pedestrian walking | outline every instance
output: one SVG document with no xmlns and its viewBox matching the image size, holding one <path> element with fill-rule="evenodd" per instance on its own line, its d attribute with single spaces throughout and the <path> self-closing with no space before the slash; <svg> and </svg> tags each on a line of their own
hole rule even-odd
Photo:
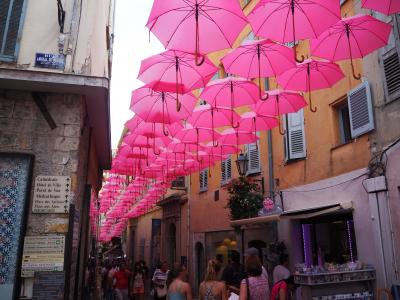
<svg viewBox="0 0 400 300">
<path fill-rule="evenodd" d="M 167 281 L 168 291 L 168 300 L 192 300 L 192 293 L 190 285 L 186 281 L 187 277 L 187 273 L 185 265 L 180 264 L 175 264 L 172 270 L 169 272 Z"/>
<path fill-rule="evenodd" d="M 294 282 L 294 278 L 295 277 L 291 276 L 289 278 L 283 279 L 274 284 L 274 285 L 271 291 L 271 295 L 270 300 L 287 300 L 291 298 L 291 294 L 296 290 L 297 286 Z"/>
<path fill-rule="evenodd" d="M 200 300 L 227 300 L 227 290 L 225 282 L 219 280 L 219 275 L 221 268 L 221 263 L 215 260 L 210 260 L 208 263 L 205 277 L 204 281 L 200 285 L 199 292 L 200 296 Z"/>
<path fill-rule="evenodd" d="M 137 262 L 134 267 L 132 287 L 132 294 L 135 300 L 144 300 L 145 292 L 145 284 L 146 272 L 143 268 L 141 263 Z"/>
<path fill-rule="evenodd" d="M 290 272 L 288 268 L 289 266 L 289 256 L 286 254 L 282 254 L 279 259 L 279 265 L 276 266 L 273 271 L 273 282 L 274 284 L 284 279 L 286 279 L 290 277 Z"/>
<path fill-rule="evenodd" d="M 240 300 L 254 300 L 269 299 L 269 290 L 268 281 L 262 274 L 262 265 L 260 260 L 258 256 L 248 256 L 246 261 L 245 269 L 246 267 L 246 273 L 248 277 L 242 280 L 240 288 Z"/>
<path fill-rule="evenodd" d="M 240 253 L 236 251 L 233 250 L 230 254 L 230 258 L 229 263 L 225 268 L 222 275 L 222 279 L 225 283 L 229 291 L 239 294 L 241 281 L 246 277 L 245 273 L 245 269 L 243 265 L 243 264 L 240 263 Z"/>
<path fill-rule="evenodd" d="M 129 284 L 129 278 L 132 274 L 126 267 L 125 263 L 122 263 L 118 271 L 114 273 L 114 277 L 115 285 L 114 283 L 115 289 L 116 300 L 129 300 L 129 294 L 128 290 Z"/>
<path fill-rule="evenodd" d="M 167 263 L 166 262 L 162 262 L 160 268 L 156 269 L 153 276 L 152 281 L 152 282 L 154 286 L 154 298 L 155 300 L 162 299 L 160 300 L 165 300 L 167 295 L 167 284 L 166 284 L 169 272 Z"/>
</svg>

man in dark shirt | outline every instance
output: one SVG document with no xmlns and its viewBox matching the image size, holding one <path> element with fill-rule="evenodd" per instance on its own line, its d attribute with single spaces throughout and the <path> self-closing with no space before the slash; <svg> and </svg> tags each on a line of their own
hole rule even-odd
<svg viewBox="0 0 400 300">
<path fill-rule="evenodd" d="M 240 263 L 240 253 L 236 251 L 233 250 L 230 255 L 230 262 L 225 268 L 222 275 L 222 279 L 226 284 L 229 290 L 238 294 L 239 294 L 241 281 L 246 277 L 245 272 L 244 266 Z"/>
</svg>

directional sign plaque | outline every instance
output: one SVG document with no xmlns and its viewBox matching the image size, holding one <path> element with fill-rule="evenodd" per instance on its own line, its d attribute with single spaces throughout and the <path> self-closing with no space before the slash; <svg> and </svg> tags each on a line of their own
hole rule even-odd
<svg viewBox="0 0 400 300">
<path fill-rule="evenodd" d="M 32 210 L 33 213 L 68 213 L 69 211 L 70 194 L 71 184 L 71 178 L 68 176 L 37 176 L 35 182 L 35 186 Z"/>
</svg>

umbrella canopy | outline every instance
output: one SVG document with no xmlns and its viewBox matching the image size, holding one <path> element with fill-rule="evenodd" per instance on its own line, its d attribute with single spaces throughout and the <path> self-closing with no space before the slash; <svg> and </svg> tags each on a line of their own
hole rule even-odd
<svg viewBox="0 0 400 300">
<path fill-rule="evenodd" d="M 186 52 L 195 53 L 197 65 L 202 63 L 197 61 L 199 54 L 206 54 L 218 50 L 232 47 L 235 40 L 247 23 L 246 19 L 238 1 L 205 0 L 175 0 L 171 1 L 159 0 L 155 0 L 146 26 L 159 38 L 165 48 L 181 50 Z"/>
<path fill-rule="evenodd" d="M 236 124 L 240 120 L 240 116 L 230 108 L 226 107 L 217 106 L 217 107 L 207 104 L 205 105 L 201 105 L 195 109 L 191 117 L 188 118 L 187 122 L 191 124 L 195 127 L 211 128 L 213 129 L 226 126 L 230 126 L 232 124 Z"/>
<path fill-rule="evenodd" d="M 216 107 L 218 106 L 230 108 L 233 114 L 233 109 L 241 106 L 253 104 L 257 102 L 258 98 L 258 89 L 257 85 L 247 79 L 234 77 L 226 77 L 228 78 L 219 79 L 211 81 L 205 88 L 200 95 L 200 98 L 207 101 L 211 106 Z M 231 120 L 233 120 L 233 116 L 231 116 Z"/>
<path fill-rule="evenodd" d="M 272 116 L 259 116 L 254 112 L 247 112 L 241 115 L 241 119 L 239 123 L 238 131 L 247 132 L 254 132 L 255 135 L 257 131 L 263 131 L 270 130 L 275 127 L 279 125 L 278 119 L 276 117 Z"/>
<path fill-rule="evenodd" d="M 333 61 L 337 61 L 350 59 L 353 75 L 356 80 L 361 78 L 360 74 L 356 75 L 354 70 L 353 59 L 363 57 L 375 50 L 386 45 L 388 42 L 391 29 L 391 25 L 378 20 L 370 16 L 359 15 L 342 19 L 324 32 L 316 39 L 311 41 L 311 51 L 313 55 Z"/>
<path fill-rule="evenodd" d="M 221 136 L 219 140 L 219 145 L 232 145 L 237 147 L 235 148 L 239 148 L 239 145 L 249 144 L 254 143 L 256 143 L 258 139 L 257 135 L 254 134 L 250 132 L 242 131 L 237 130 L 232 128 L 228 128 L 221 133 Z"/>
<path fill-rule="evenodd" d="M 382 13 L 388 15 L 394 14 L 400 12 L 400 1 L 396 0 L 362 0 L 362 7 L 369 9 L 371 9 Z"/>
<path fill-rule="evenodd" d="M 340 68 L 337 64 L 327 61 L 320 61 L 312 59 L 308 59 L 299 64 L 295 67 L 278 76 L 277 81 L 283 89 L 306 92 L 309 92 L 309 102 L 311 111 L 314 112 L 318 109 L 312 107 L 311 91 L 323 89 L 332 87 L 336 83 L 345 77 L 345 76 Z"/>
<path fill-rule="evenodd" d="M 255 105 L 254 110 L 257 115 L 264 116 L 276 116 L 280 119 L 281 114 L 293 113 L 308 105 L 307 104 L 303 96 L 296 92 L 291 91 L 277 90 L 268 91 L 269 98 L 265 101 L 260 101 Z M 281 127 L 281 123 L 279 120 L 279 130 L 281 134 L 285 134 Z"/>
<path fill-rule="evenodd" d="M 175 92 L 177 99 L 177 111 L 180 111 L 180 105 L 178 99 L 178 94 L 184 94 L 196 89 L 204 87 L 211 78 L 219 69 L 207 58 L 205 58 L 205 62 L 200 66 L 196 66 L 194 55 L 180 51 L 169 50 L 160 54 L 152 56 L 142 61 L 138 78 L 142 81 L 147 84 L 146 86 L 151 88 L 156 91 L 167 92 Z"/>
<path fill-rule="evenodd" d="M 228 73 L 238 75 L 247 78 L 259 78 L 259 96 L 261 99 L 261 77 L 265 77 L 276 76 L 295 66 L 295 61 L 293 57 L 292 50 L 289 48 L 266 39 L 251 41 L 246 41 L 240 46 L 224 56 L 221 60 L 224 66 L 224 68 Z"/>
<path fill-rule="evenodd" d="M 130 109 L 146 122 L 152 122 L 170 124 L 186 119 L 192 112 L 196 104 L 197 100 L 195 96 L 191 93 L 186 94 L 181 97 L 181 109 L 179 112 L 175 110 L 176 104 L 176 98 L 174 94 L 166 92 L 160 92 L 151 90 L 150 88 L 142 87 L 132 92 L 132 96 L 131 100 Z"/>
<path fill-rule="evenodd" d="M 303 39 L 316 38 L 326 29 L 340 20 L 340 1 L 332 0 L 262 0 L 248 16 L 248 19 L 255 35 L 271 39 L 282 43 L 293 42 Z M 294 53 L 296 56 L 295 47 L 294 46 Z"/>
</svg>

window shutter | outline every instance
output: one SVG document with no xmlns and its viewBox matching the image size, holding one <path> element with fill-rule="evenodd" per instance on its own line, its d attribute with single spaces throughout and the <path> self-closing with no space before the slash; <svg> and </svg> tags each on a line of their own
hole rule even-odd
<svg viewBox="0 0 400 300">
<path fill-rule="evenodd" d="M 208 170 L 207 168 L 203 170 L 199 173 L 200 191 L 201 192 L 206 191 L 208 187 Z"/>
<path fill-rule="evenodd" d="M 15 61 L 18 49 L 21 30 L 22 28 L 22 19 L 24 8 L 24 4 L 25 0 L 0 0 L 0 14 L 1 18 L 0 23 L 0 59 L 11 61 Z"/>
<path fill-rule="evenodd" d="M 385 78 L 385 84 L 388 102 L 394 100 L 400 97 L 400 62 L 398 53 L 396 48 L 394 48 L 382 55 L 382 61 Z"/>
<path fill-rule="evenodd" d="M 287 127 L 286 131 L 287 139 L 287 144 L 288 150 L 287 148 L 288 159 L 297 159 L 306 157 L 306 144 L 305 139 L 304 118 L 304 114 L 303 109 L 295 113 L 291 113 L 287 115 Z"/>
<path fill-rule="evenodd" d="M 248 174 L 259 173 L 261 170 L 260 163 L 259 148 L 256 143 L 252 143 L 254 144 L 248 144 L 247 147 L 247 153 L 249 162 L 248 163 Z"/>
<path fill-rule="evenodd" d="M 347 93 L 348 101 L 351 132 L 352 138 L 355 138 L 361 135 L 374 129 L 374 125 L 372 105 L 371 95 L 370 88 L 368 81 L 366 81 Z"/>
<path fill-rule="evenodd" d="M 231 178 L 231 157 L 229 156 L 228 158 L 222 161 L 221 162 L 221 184 L 224 184 L 228 182 Z"/>
</svg>

